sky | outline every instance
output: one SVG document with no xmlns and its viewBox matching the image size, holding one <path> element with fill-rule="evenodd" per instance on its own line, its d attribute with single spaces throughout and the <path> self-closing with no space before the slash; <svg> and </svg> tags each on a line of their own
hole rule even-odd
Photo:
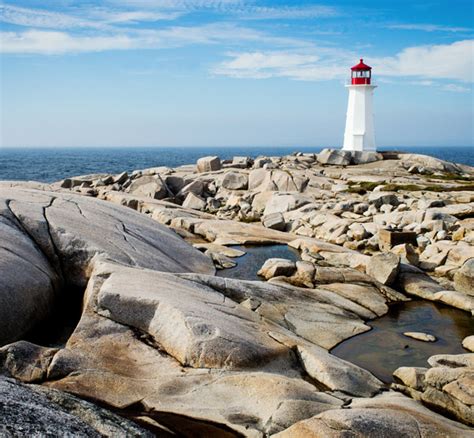
<svg viewBox="0 0 474 438">
<path fill-rule="evenodd" d="M 313 146 L 338 147 L 342 145 L 348 92 L 344 86 L 350 75 L 350 68 L 361 58 L 373 68 L 373 78 L 378 86 L 374 96 L 376 141 L 379 146 L 474 146 L 474 31 L 474 2 L 470 0 L 335 0 L 323 2 L 308 1 L 206 0 L 11 0 L 0 4 L 0 147 L 77 146 Z"/>
</svg>

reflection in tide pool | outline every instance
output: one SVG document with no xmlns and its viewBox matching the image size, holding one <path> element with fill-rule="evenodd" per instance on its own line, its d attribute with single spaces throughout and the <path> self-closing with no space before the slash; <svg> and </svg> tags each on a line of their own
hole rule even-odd
<svg viewBox="0 0 474 438">
<path fill-rule="evenodd" d="M 233 259 L 237 264 L 237 266 L 233 268 L 217 271 L 217 276 L 222 277 L 239 279 L 244 280 L 262 280 L 262 278 L 257 276 L 257 273 L 268 258 L 282 258 L 294 261 L 300 260 L 298 251 L 291 248 L 283 244 L 278 245 L 250 246 L 232 246 L 232 248 L 238 249 L 246 252 L 246 254 L 238 258 Z"/>
<path fill-rule="evenodd" d="M 384 316 L 368 323 L 373 329 L 367 332 L 346 340 L 331 350 L 334 355 L 349 361 L 366 369 L 385 382 L 392 382 L 392 372 L 400 366 L 429 367 L 427 360 L 430 356 L 438 354 L 452 354 L 467 353 L 461 344 L 464 337 L 474 334 L 474 319 L 466 312 L 443 305 L 425 301 L 414 301 L 392 305 L 389 312 Z M 431 334 L 437 337 L 437 342 L 424 342 L 409 338 L 402 334 L 408 331 L 417 331 Z"/>
</svg>

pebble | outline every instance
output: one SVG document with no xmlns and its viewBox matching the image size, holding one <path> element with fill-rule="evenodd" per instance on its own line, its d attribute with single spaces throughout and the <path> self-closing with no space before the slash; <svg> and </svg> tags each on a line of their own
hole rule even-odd
<svg viewBox="0 0 474 438">
<path fill-rule="evenodd" d="M 429 342 L 434 342 L 438 339 L 433 335 L 427 334 L 428 333 L 418 332 L 404 332 L 403 335 L 420 341 Z"/>
</svg>

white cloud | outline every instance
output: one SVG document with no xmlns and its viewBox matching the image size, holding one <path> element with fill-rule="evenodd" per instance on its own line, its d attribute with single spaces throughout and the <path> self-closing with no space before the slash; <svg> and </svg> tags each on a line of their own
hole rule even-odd
<svg viewBox="0 0 474 438">
<path fill-rule="evenodd" d="M 65 32 L 53 31 L 42 31 L 33 30 L 20 33 L 12 32 L 2 32 L 0 35 L 0 51 L 4 53 L 28 53 L 51 54 L 59 54 L 75 52 L 90 52 L 97 51 L 127 49 L 133 48 L 134 43 L 127 35 L 101 36 L 85 36 L 73 37 Z"/>
<path fill-rule="evenodd" d="M 430 45 L 410 47 L 403 50 L 395 56 L 375 59 L 372 61 L 375 73 L 380 75 L 393 76 L 414 76 L 423 78 L 442 79 L 453 79 L 461 81 L 470 82 L 474 81 L 474 40 L 462 40 L 451 44 L 439 45 Z"/>
<path fill-rule="evenodd" d="M 21 26 L 57 29 L 80 27 L 94 27 L 99 24 L 91 22 L 70 15 L 42 10 L 25 8 L 8 5 L 0 5 L 0 21 Z"/>
<path fill-rule="evenodd" d="M 213 70 L 213 74 L 223 75 L 238 78 L 252 78 L 259 79 L 273 77 L 285 77 L 297 80 L 322 80 L 333 79 L 338 77 L 343 78 L 347 72 L 347 68 L 342 68 L 333 63 L 334 59 L 328 58 L 329 52 L 333 53 L 333 49 L 319 49 L 320 54 L 312 53 L 304 53 L 281 51 L 259 52 L 229 53 L 228 56 L 232 57 L 231 61 L 226 61 L 222 63 Z M 340 57 L 344 55 L 335 49 L 333 56 L 336 54 Z"/>
<path fill-rule="evenodd" d="M 139 23 L 140 22 L 154 22 L 164 20 L 173 20 L 181 16 L 181 13 L 177 11 L 148 11 L 144 10 L 132 11 L 121 11 L 102 9 L 103 8 L 89 11 L 89 15 L 93 18 L 107 24 Z"/>
<path fill-rule="evenodd" d="M 0 21 L 21 26 L 38 28 L 59 29 L 82 28 L 102 28 L 109 29 L 110 25 L 127 23 L 150 22 L 175 19 L 185 14 L 202 11 L 211 11 L 236 16 L 242 19 L 291 19 L 325 17 L 337 15 L 336 9 L 328 6 L 318 5 L 299 7 L 292 6 L 272 7 L 254 6 L 253 1 L 235 0 L 168 0 L 154 1 L 132 0 L 110 0 L 99 7 L 77 7 L 68 9 L 68 13 L 51 11 L 43 9 L 35 9 L 6 4 L 0 4 Z"/>
<path fill-rule="evenodd" d="M 76 9 L 73 14 L 68 14 L 37 9 L 24 8 L 10 5 L 0 5 L 0 21 L 21 26 L 35 28 L 61 29 L 82 28 L 89 28 L 107 30 L 113 30 L 112 24 L 116 24 L 170 20 L 177 18 L 181 15 L 178 11 L 150 11 L 146 10 L 130 11 L 124 11 L 112 9 L 98 8 Z"/>
<path fill-rule="evenodd" d="M 284 19 L 324 16 L 331 16 L 338 13 L 334 8 L 322 5 L 269 7 L 257 6 L 252 0 L 105 0 L 102 7 L 76 8 L 70 10 L 70 14 L 25 8 L 9 5 L 0 5 L 0 21 L 27 27 L 24 31 L 0 32 L 0 53 L 17 53 L 58 54 L 115 50 L 154 49 L 203 44 L 224 44 L 228 47 L 236 47 L 251 43 L 254 50 L 228 53 L 228 58 L 213 69 L 214 74 L 240 78 L 257 78 L 284 77 L 296 80 L 318 80 L 345 79 L 348 75 L 348 67 L 358 59 L 358 54 L 346 49 L 316 46 L 313 42 L 295 38 L 275 36 L 263 31 L 230 23 L 219 22 L 198 26 L 171 26 L 148 29 L 132 26 L 134 23 L 173 19 L 192 11 L 206 9 L 232 14 L 244 19 Z M 430 45 L 409 47 L 393 56 L 366 59 L 374 68 L 374 76 L 387 80 L 394 77 L 409 77 L 423 85 L 423 81 L 450 80 L 465 82 L 474 82 L 474 40 L 462 40 L 450 44 Z M 456 31 L 466 29 L 433 25 L 395 24 L 391 28 Z M 444 88 L 449 91 L 465 91 L 465 87 L 455 84 L 448 84 Z"/>
<path fill-rule="evenodd" d="M 289 5 L 283 5 L 278 7 L 272 6 L 258 6 L 256 0 L 160 0 L 156 1 L 150 0 L 108 0 L 108 4 L 124 8 L 137 7 L 150 10 L 170 10 L 191 12 L 202 10 L 212 10 L 216 12 L 239 15 L 244 18 L 267 19 L 290 19 L 324 17 L 331 17 L 339 14 L 338 10 L 331 6 L 324 5 L 290 6 L 292 3 L 290 0 Z"/>
<path fill-rule="evenodd" d="M 248 1 L 240 0 L 106 0 L 107 3 L 123 7 L 139 7 L 151 9 L 155 9 L 159 8 L 166 9 L 192 9 L 211 8 L 218 9 L 236 6 L 241 6 L 249 2 Z"/>
<path fill-rule="evenodd" d="M 390 29 L 409 30 L 416 30 L 428 32 L 469 32 L 473 30 L 471 28 L 461 27 L 447 26 L 432 24 L 393 24 L 385 26 Z"/>
<path fill-rule="evenodd" d="M 247 6 L 235 11 L 244 18 L 249 19 L 263 20 L 280 19 L 305 19 L 309 18 L 332 17 L 339 15 L 339 12 L 334 8 L 329 6 L 316 5 L 312 6 L 307 6 L 301 7 L 295 6 L 269 7 Z"/>
<path fill-rule="evenodd" d="M 253 78 L 286 77 L 297 80 L 328 80 L 348 77 L 348 69 L 357 58 L 356 54 L 341 50 L 330 48 L 317 48 L 310 52 L 303 54 L 296 51 L 264 52 L 245 52 L 228 54 L 232 59 L 223 62 L 212 71 L 216 74 L 239 78 Z M 451 44 L 411 47 L 403 50 L 393 57 L 367 59 L 368 63 L 373 66 L 375 77 L 416 77 L 423 81 L 446 79 L 457 80 L 464 82 L 473 82 L 474 68 L 473 64 L 474 52 L 473 40 L 463 40 Z"/>
<path fill-rule="evenodd" d="M 282 52 L 249 52 L 251 53 L 231 54 L 227 54 L 234 59 L 223 63 L 213 71 L 216 74 L 220 74 L 237 78 L 265 78 L 275 76 L 284 76 L 286 71 L 292 68 L 302 69 L 306 66 L 314 63 L 318 61 L 318 57 L 314 55 Z"/>
<path fill-rule="evenodd" d="M 273 37 L 255 30 L 226 23 L 218 23 L 201 26 L 172 26 L 160 29 L 130 29 L 116 30 L 107 34 L 73 34 L 61 31 L 30 30 L 19 32 L 0 32 L 0 52 L 7 53 L 63 54 L 68 53 L 93 52 L 111 50 L 151 49 L 179 47 L 190 45 L 224 43 L 230 45 L 236 45 L 246 42 L 254 42 L 272 44 L 282 44 L 286 46 L 301 45 L 300 41 L 287 38 Z"/>
</svg>

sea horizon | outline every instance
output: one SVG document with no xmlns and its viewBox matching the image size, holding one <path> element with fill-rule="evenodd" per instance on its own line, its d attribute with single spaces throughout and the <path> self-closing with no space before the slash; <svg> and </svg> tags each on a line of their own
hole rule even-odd
<svg viewBox="0 0 474 438">
<path fill-rule="evenodd" d="M 208 155 L 217 155 L 224 160 L 237 156 L 245 155 L 254 158 L 258 156 L 278 156 L 289 155 L 296 152 L 311 153 L 318 153 L 327 146 L 221 146 L 183 146 L 179 147 L 169 146 L 120 146 L 98 147 L 93 146 L 43 147 L 5 147 L 0 149 L 0 180 L 30 180 L 48 183 L 54 182 L 69 177 L 98 173 L 107 173 L 116 174 L 122 172 L 161 166 L 174 167 L 195 163 L 199 158 Z M 474 166 L 474 155 L 470 146 L 399 146 L 395 147 L 379 147 L 379 151 L 397 150 L 428 155 L 448 161 L 467 165 Z"/>
</svg>

